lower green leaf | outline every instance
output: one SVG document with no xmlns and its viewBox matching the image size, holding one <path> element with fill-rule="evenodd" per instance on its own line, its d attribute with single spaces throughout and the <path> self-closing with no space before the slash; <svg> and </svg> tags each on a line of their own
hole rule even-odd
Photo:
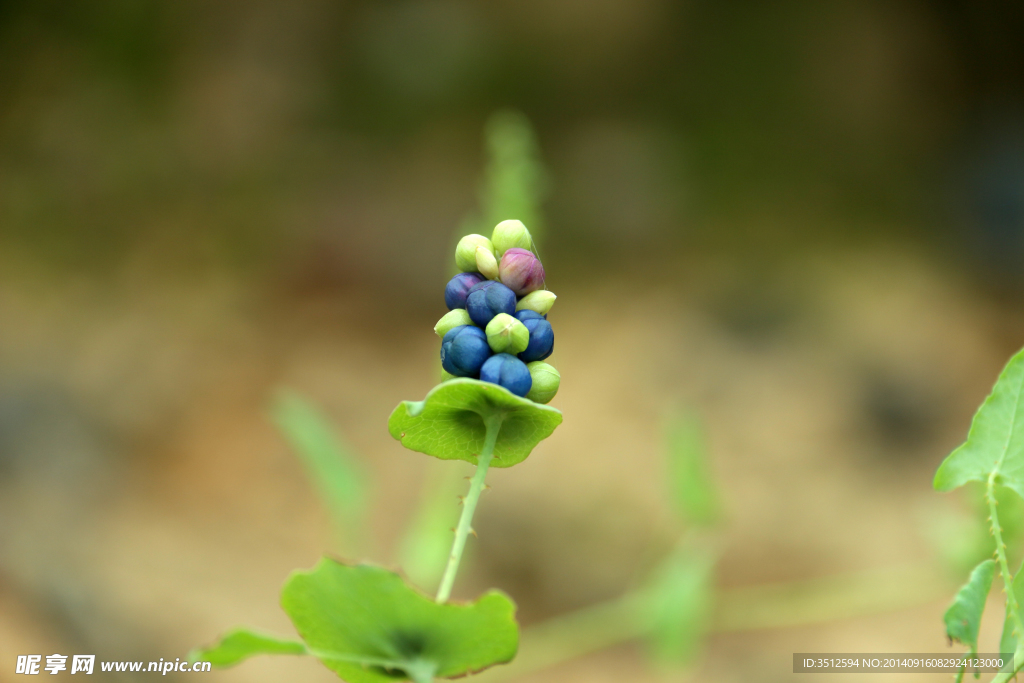
<svg viewBox="0 0 1024 683">
<path fill-rule="evenodd" d="M 215 644 L 209 647 L 196 649 L 189 656 L 190 661 L 210 661 L 214 666 L 223 667 L 232 666 L 252 656 L 262 654 L 308 654 L 305 645 L 301 642 L 283 639 L 269 634 L 262 634 L 242 627 L 228 633 Z"/>
<path fill-rule="evenodd" d="M 368 565 L 349 566 L 324 557 L 312 571 L 294 573 L 283 587 L 281 603 L 312 654 L 349 683 L 380 683 L 397 680 L 431 681 L 433 677 L 456 677 L 512 660 L 518 648 L 518 627 L 514 619 L 515 606 L 508 596 L 492 590 L 471 604 L 439 604 L 409 585 L 398 575 L 385 569 Z"/>
<path fill-rule="evenodd" d="M 947 634 L 951 641 L 958 641 L 969 646 L 971 657 L 977 653 L 977 641 L 981 618 L 994 576 L 996 565 L 995 560 L 989 559 L 980 563 L 972 572 L 967 583 L 958 592 L 953 603 L 945 613 L 944 618 Z M 963 670 L 958 674 L 957 681 L 962 680 Z"/>
</svg>

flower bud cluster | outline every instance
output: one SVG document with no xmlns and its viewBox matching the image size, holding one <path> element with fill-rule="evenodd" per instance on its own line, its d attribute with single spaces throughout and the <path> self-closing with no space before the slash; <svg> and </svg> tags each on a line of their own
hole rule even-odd
<svg viewBox="0 0 1024 683">
<path fill-rule="evenodd" d="M 441 353 L 442 373 L 445 380 L 455 377 L 470 377 L 497 384 L 518 395 L 540 403 L 547 403 L 556 395 L 560 380 L 558 370 L 543 361 L 553 352 L 554 334 L 547 317 L 557 297 L 545 288 L 545 270 L 532 250 L 533 245 L 529 230 L 518 220 L 505 220 L 496 226 L 490 239 L 478 234 L 467 235 L 459 241 L 455 255 L 459 272 L 446 286 L 444 296 L 448 311 L 433 328 L 442 340 Z"/>
</svg>

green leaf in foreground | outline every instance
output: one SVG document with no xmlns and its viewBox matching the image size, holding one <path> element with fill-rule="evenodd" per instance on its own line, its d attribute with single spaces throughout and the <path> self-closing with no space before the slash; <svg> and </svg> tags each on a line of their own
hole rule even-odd
<svg viewBox="0 0 1024 683">
<path fill-rule="evenodd" d="M 370 565 L 348 566 L 325 557 L 312 570 L 293 573 L 283 588 L 281 603 L 312 654 L 349 683 L 381 683 L 405 678 L 428 682 L 434 677 L 456 677 L 510 661 L 518 649 L 518 628 L 514 618 L 515 606 L 505 594 L 492 590 L 471 604 L 439 604 L 410 586 L 398 574 Z"/>
<path fill-rule="evenodd" d="M 995 560 L 989 559 L 979 564 L 972 572 L 967 583 L 958 591 L 953 603 L 944 615 L 947 636 L 953 641 L 958 641 L 969 646 L 971 655 L 977 654 L 977 643 L 981 617 L 992 582 L 996 566 Z"/>
<path fill-rule="evenodd" d="M 407 448 L 443 459 L 460 459 L 475 464 L 484 444 L 486 418 L 498 414 L 504 415 L 494 452 L 492 467 L 509 467 L 523 461 L 538 443 L 549 436 L 562 421 L 562 414 L 557 409 L 516 396 L 504 388 L 494 384 L 473 379 L 462 378 L 445 382 L 433 388 L 421 402 L 404 401 L 396 407 L 389 419 L 389 433 Z"/>
<path fill-rule="evenodd" d="M 212 646 L 198 649 L 189 654 L 190 661 L 210 661 L 214 666 L 223 667 L 232 666 L 252 656 L 263 654 L 308 654 L 305 645 L 297 641 L 284 639 L 268 634 L 263 634 L 243 628 L 239 628 L 228 633 Z"/>
<path fill-rule="evenodd" d="M 941 491 L 950 491 L 970 481 L 986 482 L 992 474 L 995 484 L 1005 485 L 1024 498 L 1024 428 L 1019 428 L 1023 415 L 1022 392 L 1024 388 L 1024 351 L 1020 351 L 1008 362 L 992 390 L 973 419 L 966 442 L 951 453 L 939 467 L 934 480 L 934 487 Z"/>
</svg>

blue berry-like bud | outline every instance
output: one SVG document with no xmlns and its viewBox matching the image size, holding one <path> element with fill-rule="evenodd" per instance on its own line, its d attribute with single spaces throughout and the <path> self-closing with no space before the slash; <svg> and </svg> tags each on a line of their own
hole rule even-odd
<svg viewBox="0 0 1024 683">
<path fill-rule="evenodd" d="M 515 312 L 515 317 L 522 322 L 531 319 L 546 319 L 544 316 L 537 312 L 532 310 L 519 310 Z"/>
<path fill-rule="evenodd" d="M 554 338 L 552 327 L 548 321 L 543 319 L 528 318 L 522 322 L 527 328 L 531 336 L 526 350 L 517 355 L 523 362 L 531 362 L 543 360 L 550 356 L 553 350 Z"/>
<path fill-rule="evenodd" d="M 445 302 L 449 310 L 467 307 L 467 297 L 470 290 L 476 285 L 485 281 L 484 277 L 477 273 L 460 273 L 452 278 L 445 287 Z"/>
<path fill-rule="evenodd" d="M 501 353 L 492 356 L 484 363 L 480 371 L 480 379 L 489 382 L 502 386 L 517 396 L 525 397 L 532 387 L 532 378 L 529 370 L 524 362 L 509 354 Z"/>
<path fill-rule="evenodd" d="M 484 331 L 472 325 L 467 325 L 454 328 L 444 335 L 440 355 L 443 369 L 453 375 L 461 377 L 477 377 L 484 363 L 492 355 Z"/>
<path fill-rule="evenodd" d="M 487 280 L 473 286 L 468 293 L 466 301 L 466 307 L 471 319 L 477 326 L 485 328 L 494 316 L 500 313 L 515 314 L 516 296 L 509 288 L 499 282 Z"/>
</svg>

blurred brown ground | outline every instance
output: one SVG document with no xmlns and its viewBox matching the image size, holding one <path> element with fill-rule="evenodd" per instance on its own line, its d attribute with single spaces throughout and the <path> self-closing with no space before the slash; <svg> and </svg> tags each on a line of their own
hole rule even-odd
<svg viewBox="0 0 1024 683">
<path fill-rule="evenodd" d="M 457 598 L 499 585 L 516 599 L 525 625 L 621 594 L 638 583 L 680 533 L 664 499 L 662 428 L 671 405 L 699 412 L 727 511 L 717 583 L 721 590 L 918 565 L 944 570 L 932 521 L 968 508 L 963 499 L 931 492 L 933 469 L 964 436 L 972 413 L 1023 336 L 1020 266 L 1024 253 L 1021 129 L 1018 12 L 995 3 L 829 3 L 751 8 L 698 2 L 498 3 L 410 0 L 396 3 L 0 3 L 0 399 L 0 680 L 9 680 L 16 654 L 91 653 L 104 660 L 175 658 L 238 623 L 291 633 L 276 597 L 284 577 L 336 548 L 325 511 L 296 459 L 266 417 L 275 390 L 292 387 L 322 405 L 369 469 L 374 482 L 371 559 L 390 564 L 433 461 L 404 450 L 386 434 L 386 418 L 399 400 L 421 398 L 437 378 L 437 320 L 454 231 L 475 203 L 482 170 L 481 129 L 493 110 L 515 106 L 533 120 L 552 179 L 541 253 L 559 300 L 553 312 L 565 423 L 520 467 L 493 473 Z M 667 673 L 648 666 L 639 646 L 626 644 L 523 679 L 531 681 L 789 680 L 795 651 L 945 652 L 941 616 L 961 576 L 950 573 L 949 589 L 919 607 L 796 627 L 712 635 L 693 670 Z M 316 661 L 261 657 L 211 677 L 223 681 L 334 680 Z M 992 604 L 981 633 L 994 650 L 1000 607 Z"/>
</svg>

